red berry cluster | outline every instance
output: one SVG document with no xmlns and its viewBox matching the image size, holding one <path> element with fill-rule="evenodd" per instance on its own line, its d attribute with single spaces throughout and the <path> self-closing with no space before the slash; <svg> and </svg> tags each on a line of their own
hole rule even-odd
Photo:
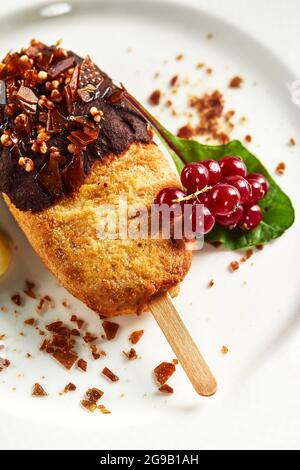
<svg viewBox="0 0 300 470">
<path fill-rule="evenodd" d="M 251 230 L 258 226 L 262 219 L 262 213 L 257 201 L 265 197 L 269 189 L 269 183 L 263 175 L 256 173 L 247 174 L 247 169 L 242 159 L 236 156 L 227 156 L 218 161 L 210 160 L 205 160 L 200 163 L 190 163 L 183 168 L 181 175 L 181 183 L 187 189 L 186 193 L 177 188 L 166 188 L 160 191 L 155 200 L 155 204 L 166 204 L 171 207 L 178 205 L 192 204 L 192 221 L 193 231 L 202 235 L 210 232 L 216 223 L 231 229 L 237 227 L 246 230 Z M 196 204 L 203 204 L 203 211 L 201 219 L 197 220 Z"/>
</svg>

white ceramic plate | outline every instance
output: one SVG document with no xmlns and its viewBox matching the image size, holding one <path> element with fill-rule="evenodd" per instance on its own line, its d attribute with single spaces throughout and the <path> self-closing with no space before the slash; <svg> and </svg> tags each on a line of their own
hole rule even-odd
<svg viewBox="0 0 300 470">
<path fill-rule="evenodd" d="M 0 447 L 111 448 L 188 448 L 297 447 L 299 443 L 299 353 L 296 332 L 299 327 L 299 290 L 298 267 L 300 256 L 298 246 L 299 221 L 287 234 L 258 253 L 232 275 L 227 268 L 231 261 L 240 258 L 239 254 L 208 248 L 195 255 L 193 266 L 183 284 L 176 303 L 219 381 L 219 393 L 208 400 L 196 396 L 179 366 L 170 383 L 175 387 L 175 395 L 168 397 L 157 393 L 151 372 L 160 361 L 173 359 L 173 355 L 164 338 L 150 315 L 118 319 L 122 329 L 116 340 L 102 345 L 109 355 L 98 361 L 89 360 L 89 372 L 84 374 L 77 370 L 67 373 L 48 356 L 37 351 L 41 340 L 33 328 L 24 326 L 23 321 L 34 314 L 36 301 L 29 301 L 15 313 L 10 298 L 13 293 L 21 291 L 26 278 L 37 282 L 39 294 L 49 294 L 55 299 L 56 308 L 39 319 L 41 325 L 57 318 L 67 320 L 72 312 L 87 319 L 91 331 L 100 331 L 100 323 L 95 315 L 68 294 L 44 268 L 1 202 L 0 229 L 8 232 L 15 246 L 13 261 L 8 274 L 0 282 L 0 306 L 6 306 L 10 311 L 0 313 L 0 333 L 6 333 L 7 354 L 13 365 L 0 375 Z M 24 10 L 0 21 L 1 54 L 10 49 L 24 46 L 32 36 L 51 43 L 61 37 L 65 46 L 83 55 L 87 53 L 117 81 L 122 81 L 143 102 L 155 87 L 166 89 L 169 78 L 177 72 L 196 82 L 195 91 L 212 90 L 216 87 L 224 91 L 228 109 L 236 109 L 238 116 L 248 116 L 247 125 L 237 127 L 233 136 L 241 139 L 248 133 L 254 137 L 250 148 L 264 161 L 272 174 L 280 161 L 287 162 L 287 171 L 279 181 L 299 210 L 299 146 L 288 148 L 287 141 L 300 135 L 299 112 L 291 101 L 287 87 L 294 77 L 279 59 L 241 31 L 214 17 L 180 3 L 170 6 L 162 1 L 112 0 L 112 1 L 67 2 Z M 98 386 L 106 392 L 102 402 L 112 411 L 112 415 L 88 414 L 77 405 L 88 386 Z M 137 348 L 142 359 L 128 363 L 122 357 L 121 351 L 129 347 L 128 336 L 131 331 L 142 328 L 146 331 Z M 110 384 L 99 375 L 105 364 L 121 377 L 118 383 Z M 234 91 L 227 89 L 228 79 L 237 74 L 246 78 L 242 90 Z M 40 382 L 49 393 L 47 398 L 35 399 L 30 396 L 33 382 Z M 174 132 L 183 121 L 157 110 L 164 123 Z M 58 394 L 70 380 L 78 386 L 76 393 L 62 396 Z M 204 62 L 213 68 L 214 74 L 210 76 L 194 68 L 197 62 Z M 63 299 L 69 299 L 71 307 L 68 311 L 60 305 Z M 225 356 L 219 352 L 223 344 L 228 346 L 229 354 Z M 173 59 L 181 51 L 185 57 L 180 63 Z M 215 279 L 215 286 L 208 290 L 207 283 L 211 278 Z M 178 100 L 178 106 L 184 106 L 184 94 Z M 158 70 L 162 75 L 154 82 L 153 76 Z M 215 33 L 212 40 L 206 39 L 209 32 Z M 32 360 L 25 357 L 27 352 L 33 353 Z"/>
</svg>

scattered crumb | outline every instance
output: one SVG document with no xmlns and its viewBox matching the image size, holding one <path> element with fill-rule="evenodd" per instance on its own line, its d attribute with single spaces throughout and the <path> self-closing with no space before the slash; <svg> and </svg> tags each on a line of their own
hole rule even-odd
<svg viewBox="0 0 300 470">
<path fill-rule="evenodd" d="M 283 175 L 286 169 L 286 164 L 284 162 L 280 162 L 277 166 L 275 172 L 279 175 Z"/>
<path fill-rule="evenodd" d="M 91 402 L 88 400 L 83 399 L 80 403 L 82 407 L 86 409 L 87 410 L 92 413 L 97 409 L 97 405 L 96 404 Z"/>
<path fill-rule="evenodd" d="M 214 38 L 214 34 L 211 32 L 210 31 L 207 35 L 207 39 L 210 40 Z"/>
<path fill-rule="evenodd" d="M 244 139 L 247 143 L 251 143 L 252 141 L 252 136 L 250 135 L 246 135 Z"/>
<path fill-rule="evenodd" d="M 36 308 L 36 311 L 39 313 L 43 313 L 54 307 L 54 303 L 50 296 L 46 295 L 45 296 L 41 298 Z"/>
<path fill-rule="evenodd" d="M 180 128 L 177 132 L 177 136 L 181 138 L 190 139 L 195 135 L 195 130 L 192 125 L 188 123 Z"/>
<path fill-rule="evenodd" d="M 65 386 L 64 391 L 64 393 L 72 392 L 76 390 L 77 387 L 72 383 L 70 382 Z"/>
<path fill-rule="evenodd" d="M 218 247 L 222 246 L 222 242 L 216 241 L 217 242 L 213 242 L 210 244 L 216 248 L 220 248 Z"/>
<path fill-rule="evenodd" d="M 215 282 L 212 278 L 208 283 L 208 288 L 210 288 L 214 286 Z"/>
<path fill-rule="evenodd" d="M 99 338 L 93 334 L 92 333 L 87 331 L 83 337 L 83 339 L 86 343 L 90 343 L 95 341 Z"/>
<path fill-rule="evenodd" d="M 253 251 L 252 249 L 248 249 L 245 253 L 243 257 L 240 259 L 240 263 L 244 263 L 245 262 L 253 255 Z"/>
<path fill-rule="evenodd" d="M 110 412 L 104 405 L 101 404 L 96 407 L 101 411 L 102 414 L 111 414 L 111 410 Z"/>
<path fill-rule="evenodd" d="M 22 302 L 22 300 L 20 294 L 14 294 L 11 298 L 11 300 L 15 305 L 20 306 L 21 306 Z"/>
<path fill-rule="evenodd" d="M 161 91 L 159 90 L 154 90 L 150 96 L 149 95 L 148 102 L 153 106 L 158 106 L 160 103 L 161 95 Z"/>
<path fill-rule="evenodd" d="M 179 76 L 178 78 L 178 75 L 174 75 L 170 80 L 169 84 L 170 84 L 171 87 L 173 87 L 177 84 Z"/>
<path fill-rule="evenodd" d="M 296 145 L 296 140 L 293 138 L 291 138 L 288 143 L 289 146 L 292 147 Z"/>
<path fill-rule="evenodd" d="M 111 370 L 106 367 L 102 370 L 102 374 L 107 377 L 107 378 L 113 382 L 117 382 L 119 379 L 119 377 L 114 374 Z"/>
<path fill-rule="evenodd" d="M 10 361 L 8 359 L 0 357 L 0 372 L 1 372 L 5 369 L 7 369 L 10 365 Z"/>
<path fill-rule="evenodd" d="M 36 286 L 35 285 L 33 282 L 27 281 L 25 283 L 25 287 L 23 291 L 27 296 L 31 298 L 36 299 L 36 294 L 34 290 Z"/>
<path fill-rule="evenodd" d="M 233 272 L 239 269 L 239 262 L 237 261 L 232 261 L 229 266 L 229 270 L 232 272 Z"/>
<path fill-rule="evenodd" d="M 140 340 L 144 333 L 144 330 L 137 330 L 133 332 L 132 332 L 129 337 L 129 342 L 130 340 L 131 344 L 137 344 L 139 340 Z"/>
<path fill-rule="evenodd" d="M 38 383 L 35 383 L 32 390 L 32 396 L 38 397 L 42 397 L 47 396 L 47 394 L 43 387 Z"/>
<path fill-rule="evenodd" d="M 164 385 L 173 374 L 176 370 L 174 363 L 163 362 L 157 366 L 154 370 L 154 374 L 157 381 L 160 385 Z"/>
<path fill-rule="evenodd" d="M 182 53 L 179 53 L 175 58 L 176 61 L 180 61 L 183 60 L 184 56 Z"/>
<path fill-rule="evenodd" d="M 262 244 L 258 244 L 257 246 L 256 244 L 256 249 L 260 251 L 262 251 L 264 249 L 264 245 Z"/>
<path fill-rule="evenodd" d="M 86 372 L 87 370 L 87 362 L 83 359 L 79 358 L 81 359 L 78 359 L 77 363 L 77 367 L 83 371 Z"/>
<path fill-rule="evenodd" d="M 75 322 L 77 325 L 78 329 L 81 329 L 83 326 L 85 322 L 83 321 L 85 320 L 80 319 L 75 315 L 73 314 L 70 319 L 71 322 Z"/>
<path fill-rule="evenodd" d="M 35 324 L 35 319 L 33 318 L 29 318 L 25 320 L 24 319 L 24 324 L 32 326 Z"/>
<path fill-rule="evenodd" d="M 102 326 L 104 330 L 106 337 L 107 340 L 111 340 L 115 338 L 118 331 L 120 325 L 116 323 L 105 320 L 105 321 L 102 322 Z"/>
<path fill-rule="evenodd" d="M 177 358 L 174 358 L 172 361 L 174 365 L 178 365 L 179 362 Z"/>
<path fill-rule="evenodd" d="M 241 86 L 244 80 L 240 76 L 236 76 L 232 78 L 229 83 L 229 87 L 232 88 L 241 88 Z"/>
<path fill-rule="evenodd" d="M 123 352 L 124 355 L 130 360 L 138 359 L 136 358 L 138 357 L 135 349 L 133 348 L 131 348 L 128 352 L 124 351 Z"/>
<path fill-rule="evenodd" d="M 174 393 L 174 389 L 170 386 L 167 384 L 163 384 L 165 385 L 160 386 L 158 390 L 163 393 L 169 394 L 173 394 Z"/>
<path fill-rule="evenodd" d="M 90 402 L 94 403 L 98 404 L 97 403 L 99 400 L 104 394 L 104 392 L 97 388 L 89 388 L 86 392 L 86 396 L 89 400 Z"/>
<path fill-rule="evenodd" d="M 223 345 L 221 349 L 222 354 L 226 355 L 229 351 L 229 350 L 227 346 Z"/>
</svg>

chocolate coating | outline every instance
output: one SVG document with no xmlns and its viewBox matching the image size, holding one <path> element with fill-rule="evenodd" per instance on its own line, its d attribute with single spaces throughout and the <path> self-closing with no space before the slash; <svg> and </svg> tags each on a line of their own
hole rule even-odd
<svg viewBox="0 0 300 470">
<path fill-rule="evenodd" d="M 82 59 L 70 51 L 63 60 L 59 56 L 61 49 L 56 46 L 47 46 L 39 43 L 30 46 L 25 52 L 31 61 L 26 68 L 20 61 L 21 54 L 13 54 L 4 60 L 5 66 L 0 72 L 1 85 L 6 84 L 6 104 L 0 104 L 0 130 L 9 134 L 12 141 L 11 146 L 0 145 L 0 191 L 6 193 L 17 208 L 24 211 L 40 211 L 52 205 L 78 188 L 96 160 L 110 154 L 118 155 L 128 149 L 133 142 L 149 143 L 151 139 L 147 124 L 143 118 L 134 111 L 122 97 L 122 91 L 114 85 L 111 79 L 94 64 L 89 57 Z M 48 80 L 60 80 L 58 90 L 63 98 L 50 109 L 40 101 L 44 96 L 51 101 L 51 92 L 45 88 L 45 83 L 40 83 L 36 78 L 37 73 L 42 70 L 48 71 Z M 47 153 L 42 153 L 31 150 L 42 125 L 47 135 Z M 28 171 L 19 163 L 22 157 L 30 158 L 34 163 L 34 170 Z M 21 114 L 25 114 L 29 126 L 25 129 L 18 127 L 15 118 Z M 68 86 L 66 65 L 70 68 L 71 63 L 73 71 L 73 90 Z M 90 111 L 93 106 L 103 113 L 100 122 L 95 121 Z M 59 158 L 48 161 L 52 158 L 50 148 L 54 147 L 58 148 Z M 53 108 L 58 112 L 59 124 L 53 125 L 52 118 Z M 47 123 L 41 124 L 39 116 L 44 113 L 47 119 Z M 70 143 L 75 144 L 75 155 L 67 149 Z M 34 95 L 39 99 L 38 103 L 34 102 Z"/>
</svg>

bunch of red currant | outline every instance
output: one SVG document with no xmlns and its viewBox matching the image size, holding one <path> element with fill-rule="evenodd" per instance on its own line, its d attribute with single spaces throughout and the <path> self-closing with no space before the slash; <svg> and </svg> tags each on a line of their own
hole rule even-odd
<svg viewBox="0 0 300 470">
<path fill-rule="evenodd" d="M 192 204 L 192 226 L 195 233 L 203 235 L 211 231 L 216 223 L 230 229 L 238 227 L 244 230 L 251 230 L 258 226 L 262 219 L 262 213 L 257 201 L 265 197 L 269 189 L 269 183 L 263 175 L 256 173 L 247 174 L 247 168 L 242 159 L 236 156 L 226 156 L 218 161 L 210 160 L 205 160 L 200 163 L 189 163 L 183 169 L 181 175 L 181 183 L 187 189 L 186 193 L 177 188 L 166 188 L 160 191 L 154 202 L 159 205 L 166 204 L 170 207 L 178 205 Z M 203 204 L 203 208 L 201 218 L 197 215 L 196 204 Z"/>
</svg>

